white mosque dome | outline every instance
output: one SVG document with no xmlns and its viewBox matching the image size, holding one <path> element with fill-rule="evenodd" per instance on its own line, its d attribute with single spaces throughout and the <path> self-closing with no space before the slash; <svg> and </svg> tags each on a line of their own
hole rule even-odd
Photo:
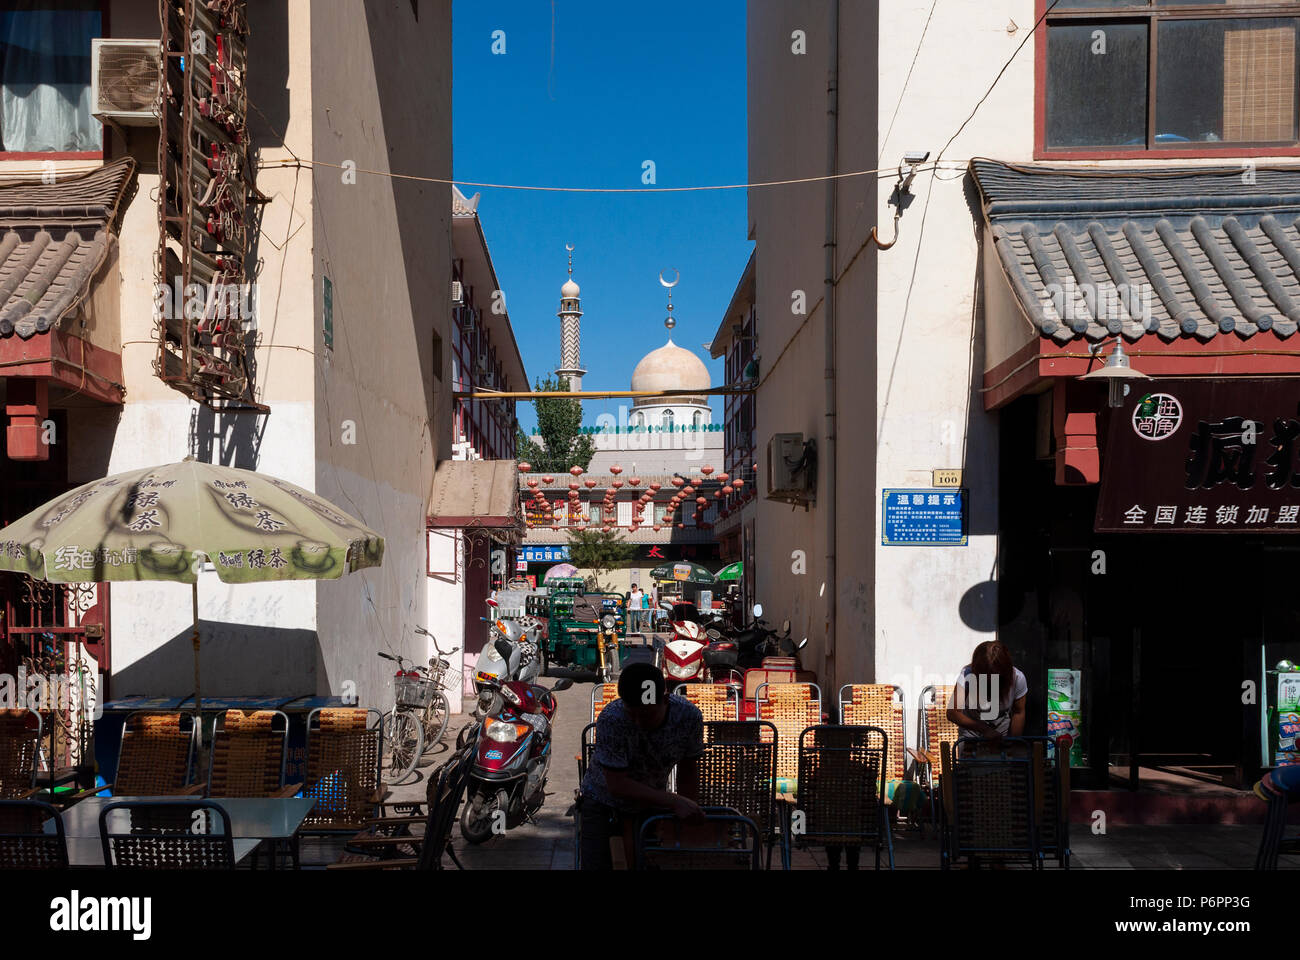
<svg viewBox="0 0 1300 960">
<path fill-rule="evenodd" d="M 580 293 L 580 288 L 578 284 L 570 279 L 561 287 L 561 294 L 563 299 L 575 299 L 579 297 Z"/>
<path fill-rule="evenodd" d="M 666 345 L 649 353 L 637 364 L 631 379 L 631 391 L 680 390 L 708 390 L 711 386 L 711 378 L 703 361 L 692 351 L 676 346 L 670 339 Z"/>
</svg>

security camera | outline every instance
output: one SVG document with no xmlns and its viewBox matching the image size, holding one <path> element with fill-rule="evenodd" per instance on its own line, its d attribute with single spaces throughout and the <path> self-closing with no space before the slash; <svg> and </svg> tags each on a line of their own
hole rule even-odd
<svg viewBox="0 0 1300 960">
<path fill-rule="evenodd" d="M 902 161 L 899 166 L 899 181 L 898 191 L 900 195 L 908 191 L 918 171 L 918 167 L 927 160 L 930 155 L 929 151 L 914 151 L 905 153 Z"/>
</svg>

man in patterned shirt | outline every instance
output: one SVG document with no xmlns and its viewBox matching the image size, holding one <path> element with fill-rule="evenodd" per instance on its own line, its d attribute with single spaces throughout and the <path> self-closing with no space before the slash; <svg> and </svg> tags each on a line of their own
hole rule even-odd
<svg viewBox="0 0 1300 960">
<path fill-rule="evenodd" d="M 668 811 L 682 819 L 698 819 L 704 816 L 697 802 L 699 781 L 695 762 L 703 753 L 703 722 L 700 710 L 683 697 L 667 695 L 663 672 L 649 663 L 631 663 L 621 673 L 618 684 L 620 699 L 606 706 L 597 720 L 594 758 L 582 782 L 581 833 L 581 865 L 584 870 L 612 870 L 610 839 L 621 829 L 630 864 L 632 841 L 645 818 Z M 666 790 L 672 767 L 677 766 L 677 794 Z"/>
</svg>

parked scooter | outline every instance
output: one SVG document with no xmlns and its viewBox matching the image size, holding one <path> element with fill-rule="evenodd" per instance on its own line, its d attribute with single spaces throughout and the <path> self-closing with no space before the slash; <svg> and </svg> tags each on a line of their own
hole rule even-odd
<svg viewBox="0 0 1300 960">
<path fill-rule="evenodd" d="M 518 681 L 528 684 L 535 683 L 541 673 L 540 626 L 535 624 L 527 627 L 513 619 L 498 618 L 494 620 L 484 616 L 483 620 L 490 623 L 488 641 L 480 653 L 475 666 L 474 686 L 479 699 L 474 714 L 479 717 L 485 716 L 496 694 L 487 681 L 494 679 L 498 684 L 507 681 Z M 489 608 L 495 611 L 496 601 L 488 600 Z"/>
<path fill-rule="evenodd" d="M 711 678 L 704 655 L 709 640 L 697 609 L 693 603 L 663 600 L 660 606 L 668 610 L 672 635 L 663 643 L 662 666 L 665 677 L 670 684 L 696 682 L 710 682 Z"/>
<path fill-rule="evenodd" d="M 566 679 L 558 681 L 552 689 L 516 680 L 499 680 L 490 676 L 481 681 L 485 690 L 490 692 L 490 708 L 473 733 L 475 740 L 475 758 L 461 816 L 462 835 L 469 843 L 479 844 L 528 820 L 543 805 L 551 755 L 551 738 L 557 706 L 552 690 L 566 689 L 572 682 Z"/>
</svg>

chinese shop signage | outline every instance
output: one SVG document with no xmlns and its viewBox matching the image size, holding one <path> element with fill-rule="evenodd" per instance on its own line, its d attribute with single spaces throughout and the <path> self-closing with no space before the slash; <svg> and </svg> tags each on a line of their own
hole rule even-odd
<svg viewBox="0 0 1300 960">
<path fill-rule="evenodd" d="M 1109 421 L 1095 529 L 1099 532 L 1187 532 L 1300 533 L 1300 380 L 1256 379 L 1248 380 L 1153 381 L 1133 388 L 1121 409 L 1114 410 Z"/>
</svg>

